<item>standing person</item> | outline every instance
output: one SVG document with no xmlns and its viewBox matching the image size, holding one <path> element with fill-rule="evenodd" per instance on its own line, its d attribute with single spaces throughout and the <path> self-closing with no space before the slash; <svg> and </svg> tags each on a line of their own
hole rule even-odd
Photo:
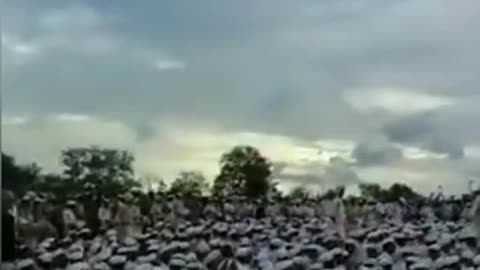
<svg viewBox="0 0 480 270">
<path fill-rule="evenodd" d="M 138 204 L 139 204 L 138 197 L 137 198 L 133 198 L 129 202 L 128 207 L 129 215 L 131 220 L 130 225 L 128 231 L 128 236 L 131 237 L 135 237 L 141 235 L 143 230 L 143 221 L 142 217 L 141 210 Z"/>
<path fill-rule="evenodd" d="M 158 198 L 157 198 L 154 194 L 152 198 L 153 202 L 152 207 L 150 211 L 150 215 L 152 220 L 152 225 L 156 224 L 163 216 L 163 211 L 162 206 L 163 208 L 163 202 Z"/>
<path fill-rule="evenodd" d="M 260 200 L 257 204 L 257 205 L 255 213 L 255 217 L 257 220 L 265 218 L 266 214 L 265 207 L 265 202 L 261 201 Z"/>
<path fill-rule="evenodd" d="M 2 238 L 1 246 L 2 254 L 2 269 L 3 267 L 3 263 L 8 263 L 12 262 L 17 258 L 15 253 L 16 247 L 15 218 L 11 210 L 13 209 L 15 201 L 15 197 L 12 191 L 6 190 L 2 190 L 2 226 L 1 230 Z"/>
<path fill-rule="evenodd" d="M 25 223 L 32 222 L 34 221 L 33 214 L 33 205 L 32 198 L 27 194 L 21 199 L 17 210 L 18 210 L 18 218 L 20 223 Z"/>
<path fill-rule="evenodd" d="M 473 202 L 470 215 L 471 215 L 472 224 L 472 228 L 479 238 L 480 238 L 480 192 L 478 191 L 476 191 L 474 195 L 474 202 Z"/>
<path fill-rule="evenodd" d="M 97 213 L 101 231 L 109 229 L 111 224 L 112 224 L 112 216 L 113 218 L 112 210 L 106 198 L 100 198 L 99 208 Z"/>
<path fill-rule="evenodd" d="M 66 206 L 63 210 L 62 214 L 63 218 L 63 224 L 64 226 L 63 231 L 63 235 L 68 236 L 76 227 L 77 223 L 77 219 L 75 213 L 75 202 L 71 200 L 67 201 Z"/>
<path fill-rule="evenodd" d="M 126 195 L 120 197 L 120 200 L 116 201 L 116 213 L 114 219 L 117 229 L 117 233 L 119 241 L 123 242 L 126 238 L 128 235 L 128 231 L 130 227 L 131 222 L 132 222 L 129 209 L 127 202 L 131 200 L 131 196 L 130 194 L 126 194 Z"/>
<path fill-rule="evenodd" d="M 343 201 L 344 189 L 340 189 L 334 201 L 335 207 L 335 218 L 336 228 L 337 232 L 342 239 L 345 239 L 346 236 L 345 231 L 345 219 L 346 221 L 345 207 Z"/>
<path fill-rule="evenodd" d="M 99 211 L 100 203 L 101 199 L 99 195 L 95 195 L 91 194 L 92 198 L 87 200 L 86 199 L 84 203 L 85 217 L 85 222 L 87 226 L 92 232 L 95 236 L 97 234 L 100 228 L 100 222 L 98 213 Z"/>
</svg>

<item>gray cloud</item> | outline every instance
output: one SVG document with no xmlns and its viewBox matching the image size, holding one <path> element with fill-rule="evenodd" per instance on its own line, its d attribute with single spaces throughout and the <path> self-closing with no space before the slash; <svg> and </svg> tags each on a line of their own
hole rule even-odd
<svg viewBox="0 0 480 270">
<path fill-rule="evenodd" d="M 281 178 L 282 176 L 282 172 L 288 167 L 288 163 L 284 162 L 274 162 L 272 166 L 272 174 L 273 178 Z"/>
<path fill-rule="evenodd" d="M 330 161 L 323 169 L 324 169 L 322 173 L 283 173 L 279 174 L 277 178 L 283 181 L 297 185 L 304 185 L 311 186 L 324 189 L 340 185 L 347 186 L 353 185 L 358 183 L 361 181 L 353 168 L 352 168 L 350 163 L 339 157 L 333 157 Z"/>
<path fill-rule="evenodd" d="M 476 25 L 480 25 L 480 3 L 430 0 L 386 1 L 371 0 L 347 1 L 265 1 L 246 0 L 227 4 L 221 0 L 207 0 L 196 3 L 182 0 L 172 2 L 156 1 L 141 4 L 125 1 L 114 3 L 95 1 L 76 3 L 64 1 L 5 0 L 2 5 L 2 114 L 14 116 L 42 116 L 58 113 L 81 113 L 125 121 L 141 140 L 148 141 L 152 134 L 151 127 L 171 117 L 212 124 L 224 130 L 249 131 L 286 135 L 310 141 L 325 138 L 357 141 L 380 129 L 391 142 L 420 147 L 461 159 L 464 146 L 480 144 L 480 127 L 475 124 L 480 113 L 480 81 L 476 71 L 480 70 L 479 61 L 480 34 Z M 460 102 L 456 105 L 399 118 L 393 114 L 359 111 L 343 99 L 343 93 L 352 88 L 365 89 L 385 87 L 447 95 Z M 387 145 L 374 146 L 360 140 L 355 155 L 366 163 L 397 157 L 396 150 Z M 17 141 L 12 145 L 23 145 Z"/>
<path fill-rule="evenodd" d="M 352 152 L 352 157 L 356 160 L 358 165 L 377 165 L 386 163 L 398 160 L 402 158 L 403 156 L 402 150 L 398 147 L 389 142 L 385 136 L 381 135 L 377 135 L 362 141 L 357 144 Z"/>
<path fill-rule="evenodd" d="M 388 138 L 395 142 L 409 144 L 424 148 L 431 151 L 442 154 L 446 154 L 453 159 L 462 159 L 464 156 L 464 147 L 466 140 L 465 133 L 468 133 L 473 128 L 456 129 L 458 130 L 450 129 L 459 124 L 452 121 L 445 112 L 453 110 L 438 109 L 431 112 L 414 114 L 398 118 L 386 123 L 383 130 Z"/>
<path fill-rule="evenodd" d="M 455 8 L 440 7 L 433 1 L 422 2 L 382 3 L 375 1 L 361 1 L 353 5 L 340 1 L 335 4 L 277 1 L 273 9 L 270 4 L 244 0 L 234 8 L 219 1 L 208 1 L 201 4 L 147 4 L 143 5 L 119 4 L 115 6 L 96 4 L 74 8 L 62 2 L 30 10 L 30 1 L 10 1 L 5 5 L 7 17 L 3 20 L 5 33 L 14 33 L 27 42 L 35 42 L 46 37 L 59 48 L 17 71 L 5 65 L 5 109 L 9 112 L 27 111 L 33 114 L 41 114 L 69 110 L 76 112 L 93 112 L 128 119 L 134 124 L 163 115 L 181 115 L 188 118 L 198 117 L 236 129 L 253 129 L 313 138 L 319 135 L 334 137 L 361 137 L 369 133 L 363 130 L 375 127 L 379 117 L 357 113 L 340 99 L 341 90 L 352 86 L 377 85 L 396 85 L 409 86 L 423 92 L 426 84 L 437 86 L 439 90 L 466 84 L 476 85 L 475 78 L 468 76 L 468 71 L 475 67 L 475 61 L 452 61 L 453 53 L 473 53 L 475 38 L 469 43 L 460 41 L 477 35 L 460 33 L 454 29 L 469 30 L 466 26 L 477 20 L 472 12 L 473 8 L 455 4 Z M 186 69 L 181 72 L 162 74 L 143 60 L 156 57 L 179 60 L 186 64 Z M 92 50 L 71 50 L 80 47 L 73 38 L 79 32 L 88 44 L 110 44 L 118 49 L 92 54 Z M 46 25 L 37 22 L 52 14 L 69 22 L 65 26 L 51 30 L 52 20 Z M 446 23 L 443 19 L 446 13 L 463 19 Z M 78 14 L 83 10 L 94 23 L 83 21 Z M 26 22 L 19 21 L 17 14 L 22 14 L 29 10 Z M 55 57 L 64 47 L 71 49 L 61 57 Z M 63 46 L 61 40 L 68 41 L 71 46 Z M 147 55 L 139 60 L 131 55 Z M 38 87 L 48 89 L 48 95 Z M 406 20 L 411 27 L 403 26 Z M 39 103 L 48 105 L 34 106 Z"/>
<path fill-rule="evenodd" d="M 390 140 L 400 142 L 406 143 L 415 142 L 419 137 L 423 137 L 432 132 L 434 128 L 433 125 L 432 114 L 429 112 L 425 113 L 420 113 L 397 118 L 385 124 L 383 129 L 386 135 Z"/>
<path fill-rule="evenodd" d="M 445 137 L 445 135 L 439 134 L 434 134 L 432 138 L 427 143 L 426 148 L 435 152 L 439 153 L 446 154 L 452 159 L 463 159 L 465 155 L 464 150 L 464 146 L 460 142 L 455 140 L 451 138 Z"/>
</svg>

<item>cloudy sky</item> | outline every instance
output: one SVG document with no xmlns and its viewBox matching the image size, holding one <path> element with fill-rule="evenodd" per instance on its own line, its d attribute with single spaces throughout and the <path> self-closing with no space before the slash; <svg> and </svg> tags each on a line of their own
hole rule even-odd
<svg viewBox="0 0 480 270">
<path fill-rule="evenodd" d="M 200 170 L 210 179 L 217 173 L 219 156 L 234 145 L 245 144 L 256 146 L 275 163 L 275 173 L 283 188 L 299 185 L 309 185 L 321 188 L 337 184 L 353 185 L 361 181 L 376 182 L 386 185 L 401 180 L 425 193 L 442 184 L 449 194 L 466 191 L 468 179 L 480 179 L 480 127 L 476 121 L 480 116 L 480 51 L 480 1 L 412 0 L 303 1 L 277 0 L 127 1 L 3 0 L 2 6 L 1 43 L 2 83 L 2 149 L 22 162 L 36 161 L 48 171 L 58 170 L 59 151 L 68 146 L 98 145 L 130 150 L 135 154 L 137 174 L 155 174 L 170 180 L 181 170 Z"/>
</svg>

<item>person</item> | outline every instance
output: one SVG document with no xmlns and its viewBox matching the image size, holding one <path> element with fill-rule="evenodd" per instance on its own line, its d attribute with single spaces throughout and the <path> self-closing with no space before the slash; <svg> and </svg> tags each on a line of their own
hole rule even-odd
<svg viewBox="0 0 480 270">
<path fill-rule="evenodd" d="M 472 205 L 471 212 L 472 228 L 475 233 L 476 233 L 478 239 L 480 237 L 480 193 L 478 190 L 477 192 L 475 192 L 474 200 Z"/>
<path fill-rule="evenodd" d="M 138 205 L 138 197 L 136 198 L 132 198 L 132 200 L 128 205 L 128 210 L 131 221 L 130 225 L 128 229 L 128 236 L 130 237 L 134 237 L 139 236 L 142 232 L 143 230 L 142 225 L 143 223 L 141 211 L 140 207 Z"/>
<path fill-rule="evenodd" d="M 67 201 L 66 205 L 62 212 L 63 222 L 64 227 L 62 235 L 68 235 L 73 232 L 74 228 L 76 227 L 77 219 L 74 211 L 76 203 L 75 201 L 70 200 L 68 201 Z"/>
<path fill-rule="evenodd" d="M 97 213 L 100 226 L 100 230 L 107 230 L 110 226 L 112 222 L 112 217 L 113 217 L 111 209 L 108 204 L 107 200 L 105 198 L 101 198 L 100 201 L 100 205 Z"/>
<path fill-rule="evenodd" d="M 344 203 L 342 197 L 343 199 L 344 190 L 341 190 L 334 200 L 335 210 L 335 216 L 336 230 L 339 235 L 344 240 L 346 236 L 345 231 L 345 223 L 346 217 Z"/>
<path fill-rule="evenodd" d="M 265 209 L 264 202 L 259 202 L 255 212 L 255 218 L 257 219 L 261 219 L 265 217 L 266 215 Z"/>
<path fill-rule="evenodd" d="M 9 263 L 13 262 L 16 258 L 16 252 L 15 254 L 16 246 L 16 241 L 15 218 L 11 210 L 12 210 L 15 203 L 15 197 L 12 191 L 6 190 L 2 190 L 2 226 L 1 230 L 2 238 L 1 246 L 2 254 L 2 263 Z"/>
<path fill-rule="evenodd" d="M 128 202 L 132 199 L 131 195 L 128 193 L 119 197 L 119 199 L 114 202 L 116 207 L 116 212 L 114 217 L 114 221 L 116 225 L 117 235 L 120 242 L 124 242 L 128 235 L 130 226 L 132 222 L 128 205 Z"/>
</svg>

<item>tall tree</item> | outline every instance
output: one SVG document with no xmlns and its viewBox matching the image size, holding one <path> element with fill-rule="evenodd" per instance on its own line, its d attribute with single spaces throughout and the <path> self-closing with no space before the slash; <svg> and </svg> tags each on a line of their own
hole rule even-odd
<svg viewBox="0 0 480 270">
<path fill-rule="evenodd" d="M 421 195 L 417 193 L 409 186 L 405 184 L 399 183 L 395 183 L 391 185 L 387 191 L 388 193 L 388 198 L 386 199 L 393 201 L 400 200 L 398 199 L 403 198 L 409 200 L 415 199 L 420 197 Z"/>
<path fill-rule="evenodd" d="M 391 201 L 396 201 L 402 198 L 409 200 L 416 199 L 421 197 L 421 195 L 415 192 L 412 188 L 405 184 L 399 183 L 394 183 L 387 189 L 382 188 L 379 184 L 362 183 L 358 185 L 360 190 L 363 196 L 369 196 L 377 200 L 382 202 Z"/>
<path fill-rule="evenodd" d="M 384 201 L 386 196 L 386 192 L 379 184 L 367 183 L 361 183 L 358 185 L 362 196 L 366 197 L 370 197 L 376 200 L 380 201 Z"/>
<path fill-rule="evenodd" d="M 11 156 L 2 152 L 2 189 L 8 189 L 19 195 L 31 188 L 33 184 L 39 176 L 41 170 L 39 166 L 34 163 L 27 165 L 21 165 L 17 164 L 13 156 Z"/>
<path fill-rule="evenodd" d="M 192 171 L 186 171 L 179 174 L 179 175 L 171 185 L 170 190 L 171 193 L 178 194 L 182 196 L 201 196 L 204 192 L 208 190 L 208 184 L 204 176 L 200 172 Z"/>
<path fill-rule="evenodd" d="M 148 174 L 144 176 L 143 176 L 141 180 L 139 181 L 141 182 L 147 186 L 150 191 L 155 191 L 153 192 L 164 194 L 167 190 L 167 186 L 164 180 L 161 178 L 153 174 Z"/>
<path fill-rule="evenodd" d="M 70 194 L 79 190 L 80 186 L 77 185 L 80 183 L 67 183 L 62 175 L 54 174 L 46 174 L 38 178 L 38 180 L 33 183 L 33 190 L 41 192 L 51 192 L 55 194 L 59 197 L 61 197 L 66 194 Z"/>
<path fill-rule="evenodd" d="M 78 185 L 82 188 L 90 188 L 105 194 L 114 194 L 125 191 L 140 184 L 134 179 L 133 163 L 134 159 L 133 155 L 127 151 L 103 148 L 92 146 L 93 147 L 70 148 L 61 152 L 61 161 L 64 166 L 64 173 L 66 180 L 73 184 Z"/>
<path fill-rule="evenodd" d="M 292 199 L 297 200 L 301 200 L 309 198 L 311 194 L 305 186 L 298 186 L 291 190 L 288 196 Z"/>
<path fill-rule="evenodd" d="M 267 195 L 270 188 L 272 164 L 266 157 L 262 156 L 260 152 L 256 148 L 249 146 L 236 146 L 230 151 L 222 155 L 220 162 L 220 173 L 214 181 L 213 193 L 219 196 L 238 195 L 245 195 L 251 197 L 259 197 Z"/>
</svg>

